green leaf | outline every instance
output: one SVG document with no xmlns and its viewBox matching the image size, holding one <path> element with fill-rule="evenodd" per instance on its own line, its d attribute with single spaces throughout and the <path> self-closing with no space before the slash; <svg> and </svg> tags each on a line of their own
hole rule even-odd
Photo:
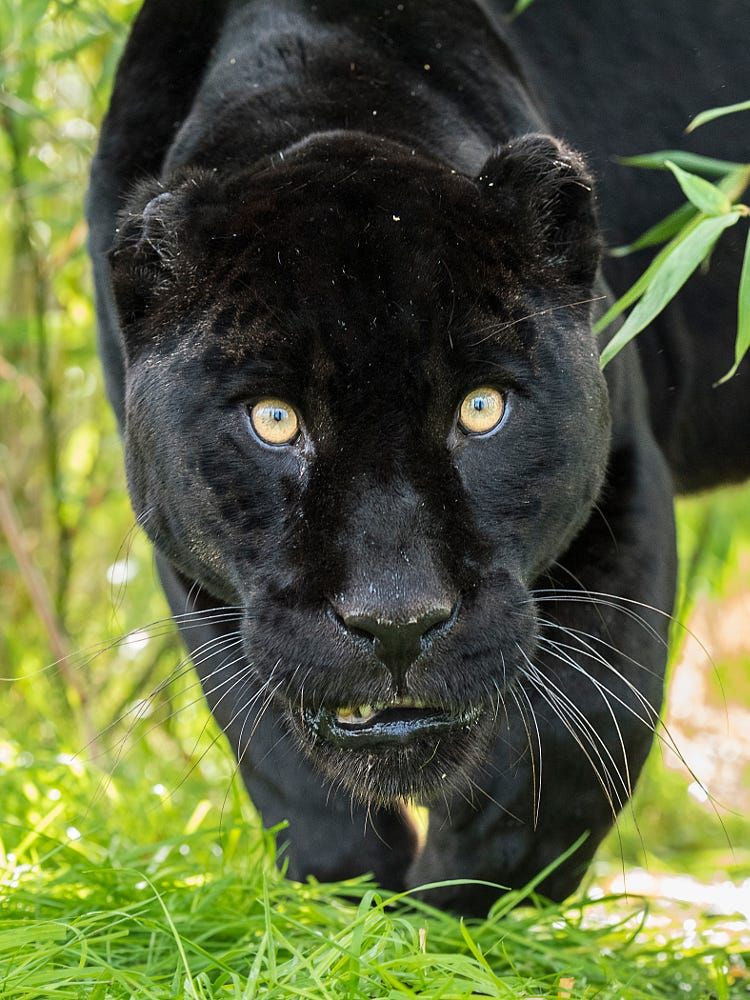
<svg viewBox="0 0 750 1000">
<path fill-rule="evenodd" d="M 742 360 L 750 347 L 750 232 L 749 230 L 745 251 L 738 295 L 738 316 L 737 333 L 735 347 L 735 360 L 732 367 L 715 385 L 721 385 L 734 376 Z"/>
<path fill-rule="evenodd" d="M 734 104 L 715 108 L 704 111 L 695 116 L 686 128 L 686 132 L 689 133 L 701 126 L 718 118 L 733 113 L 750 110 L 750 100 Z"/>
<path fill-rule="evenodd" d="M 736 202 L 744 193 L 750 183 L 750 163 L 732 172 L 718 182 L 717 186 L 725 193 L 732 203 Z"/>
<path fill-rule="evenodd" d="M 531 6 L 534 0 L 517 0 L 510 14 L 510 18 L 513 19 L 522 13 Z"/>
<path fill-rule="evenodd" d="M 697 213 L 694 218 L 681 229 L 673 239 L 667 245 L 663 247 L 640 277 L 594 324 L 593 331 L 597 334 L 601 332 L 618 316 L 641 297 L 647 289 L 663 262 L 671 252 L 695 230 L 704 217 Z"/>
<path fill-rule="evenodd" d="M 611 249 L 608 255 L 618 258 L 641 249 L 660 244 L 678 234 L 682 225 L 697 224 L 697 213 L 693 205 L 688 202 L 677 209 L 645 232 L 632 243 Z M 716 186 L 733 203 L 742 196 L 750 181 L 750 165 L 739 165 L 719 180 Z M 597 326 L 598 333 L 639 295 L 636 295 L 619 308 L 617 302 L 607 314 L 606 322 L 602 321 Z"/>
<path fill-rule="evenodd" d="M 674 211 L 646 231 L 632 243 L 622 246 L 609 249 L 609 255 L 616 258 L 623 257 L 638 250 L 663 243 L 675 236 L 681 229 L 695 217 L 696 209 L 692 204 L 687 203 L 680 206 Z"/>
<path fill-rule="evenodd" d="M 676 178 L 683 192 L 690 202 L 700 211 L 708 215 L 723 215 L 731 210 L 731 202 L 727 195 L 709 181 L 692 173 L 684 170 L 672 161 L 667 161 L 666 165 Z"/>
<path fill-rule="evenodd" d="M 602 369 L 640 332 L 663 310 L 699 265 L 708 255 L 722 231 L 736 223 L 741 216 L 740 212 L 733 212 L 725 215 L 703 219 L 660 260 L 658 268 L 654 271 L 652 265 L 646 273 L 652 272 L 652 277 L 640 300 L 630 313 L 623 325 L 604 348 L 599 359 Z"/>
<path fill-rule="evenodd" d="M 726 174 L 743 168 L 744 164 L 736 162 L 717 159 L 685 151 L 675 150 L 663 150 L 651 153 L 641 154 L 625 157 L 617 157 L 617 162 L 627 166 L 645 169 L 668 170 L 667 160 L 685 169 L 703 176 L 715 176 L 720 177 Z"/>
</svg>

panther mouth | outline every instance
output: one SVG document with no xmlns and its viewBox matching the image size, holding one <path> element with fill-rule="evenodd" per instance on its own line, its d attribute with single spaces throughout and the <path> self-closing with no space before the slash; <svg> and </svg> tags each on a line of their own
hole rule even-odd
<svg viewBox="0 0 750 1000">
<path fill-rule="evenodd" d="M 338 706 L 334 709 L 323 707 L 306 711 L 304 716 L 308 727 L 316 737 L 341 748 L 374 748 L 392 746 L 404 746 L 426 737 L 437 737 L 460 728 L 468 728 L 479 718 L 480 710 L 474 707 L 451 711 L 408 698 L 402 698 L 386 703 Z"/>
</svg>

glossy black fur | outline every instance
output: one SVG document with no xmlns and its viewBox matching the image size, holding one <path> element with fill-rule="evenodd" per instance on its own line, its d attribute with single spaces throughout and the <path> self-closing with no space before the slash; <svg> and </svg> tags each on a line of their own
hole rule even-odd
<svg viewBox="0 0 750 1000">
<path fill-rule="evenodd" d="M 501 5 L 463 0 L 350 4 L 341 0 L 175 4 L 147 0 L 126 47 L 93 171 L 89 207 L 101 340 L 109 393 L 123 429 L 130 491 L 140 521 L 156 545 L 160 571 L 173 611 L 236 607 L 236 619 L 185 630 L 209 703 L 234 748 L 251 795 L 269 824 L 288 818 L 289 873 L 334 879 L 370 869 L 389 887 L 462 876 L 520 886 L 587 830 L 586 844 L 541 887 L 554 898 L 570 893 L 634 784 L 647 753 L 662 692 L 667 626 L 675 583 L 672 492 L 744 477 L 750 470 L 747 372 L 718 392 L 710 387 L 731 361 L 733 284 L 740 259 L 732 241 L 650 332 L 600 374 L 590 320 L 631 280 L 637 263 L 599 262 L 601 240 L 621 243 L 671 208 L 660 179 L 613 167 L 611 155 L 677 144 L 691 112 L 742 97 L 750 81 L 739 28 L 750 25 L 743 3 L 727 1 L 721 31 L 701 2 L 537 4 L 509 28 Z M 480 718 L 446 738 L 375 753 L 337 750 L 304 724 L 304 709 L 385 701 L 403 693 L 452 712 L 478 708 Z M 404 621 L 437 605 L 455 609 L 406 672 L 395 676 L 342 620 L 365 615 Z M 292 402 L 302 417 L 304 434 L 287 449 L 262 446 L 249 427 L 248 404 L 270 394 Z M 456 426 L 456 410 L 467 391 L 487 383 L 506 393 L 507 412 L 496 433 L 468 439 Z M 408 794 L 433 805 L 429 836 L 422 851 L 399 803 Z M 471 887 L 443 892 L 441 903 L 469 911 L 486 909 L 494 891 Z M 716 127 L 711 152 L 730 159 L 744 155 L 729 127 Z M 694 60 L 688 81 L 670 79 L 670 65 Z M 710 52 L 694 53 L 692 38 L 710 39 Z"/>
</svg>

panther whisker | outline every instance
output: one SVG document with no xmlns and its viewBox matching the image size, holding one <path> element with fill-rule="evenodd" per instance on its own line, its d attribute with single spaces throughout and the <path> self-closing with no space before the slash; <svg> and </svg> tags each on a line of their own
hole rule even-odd
<svg viewBox="0 0 750 1000">
<path fill-rule="evenodd" d="M 669 746 L 687 768 L 687 766 L 665 722 L 661 717 L 661 713 L 645 697 L 642 692 L 635 687 L 596 649 L 585 639 L 590 639 L 598 642 L 622 656 L 630 662 L 657 677 L 659 676 L 631 656 L 599 637 L 579 629 L 563 626 L 554 622 L 547 622 L 552 627 L 561 630 L 572 639 L 580 643 L 588 651 L 588 655 L 595 659 L 611 671 L 624 683 L 631 687 L 634 693 L 645 705 L 654 716 L 657 724 L 661 724 L 669 739 Z M 690 772 L 703 790 L 707 791 L 699 780 Z M 711 659 L 714 671 L 718 676 L 718 669 Z"/>
<path fill-rule="evenodd" d="M 563 603 L 567 602 L 589 604 L 599 608 L 606 607 L 619 612 L 637 623 L 665 648 L 667 648 L 667 643 L 651 624 L 642 616 L 637 614 L 632 608 L 624 607 L 611 600 L 604 600 L 594 594 L 587 594 L 583 595 L 572 592 L 568 594 L 558 591 L 558 596 L 539 594 L 532 590 L 532 596 L 526 603 L 535 604 L 550 603 Z"/>
<path fill-rule="evenodd" d="M 235 774 L 240 767 L 245 755 L 251 744 L 254 736 L 275 695 L 284 683 L 283 679 L 279 680 L 276 686 L 266 695 L 265 700 L 258 712 L 245 744 L 242 743 L 245 726 L 250 716 L 250 712 L 253 706 L 260 698 L 264 691 L 268 691 L 276 670 L 282 660 L 278 660 L 270 672 L 267 679 L 256 694 L 244 707 L 245 716 L 241 727 L 238 745 L 242 748 L 238 758 Z"/>
<path fill-rule="evenodd" d="M 268 694 L 276 669 L 281 661 L 279 659 L 270 672 L 268 677 L 250 699 L 244 703 L 240 710 L 244 715 L 238 739 L 238 745 L 241 749 L 235 770 L 239 769 L 259 724 L 273 696 L 283 683 L 283 679 L 279 681 L 275 688 Z M 244 741 L 244 730 L 250 718 L 253 707 L 261 698 L 265 699 L 252 725 L 247 741 Z M 237 714 L 232 718 L 232 723 L 236 720 Z"/>
<path fill-rule="evenodd" d="M 555 649 L 548 649 L 549 654 L 564 663 L 571 666 L 578 672 L 582 673 L 596 688 L 605 704 L 614 724 L 621 750 L 627 785 L 628 795 L 631 796 L 633 787 L 630 772 L 629 764 L 621 729 L 615 713 L 607 696 L 617 697 L 613 692 L 594 678 L 571 657 L 562 654 Z M 554 641 L 538 636 L 538 640 L 554 647 L 558 646 Z M 647 727 L 652 731 L 652 727 Z"/>
<path fill-rule="evenodd" d="M 663 746 L 672 751 L 694 781 L 708 797 L 720 821 L 724 825 L 717 811 L 717 807 L 721 805 L 710 792 L 685 758 L 669 728 L 660 715 L 636 687 L 632 687 L 633 693 L 655 717 L 653 724 L 638 714 L 633 707 L 623 700 L 614 692 L 601 682 L 596 680 L 578 664 L 571 660 L 565 660 L 598 687 L 600 687 L 619 702 L 625 709 L 642 723 L 657 739 Z M 610 669 L 628 686 L 633 686 L 612 665 L 597 658 L 597 662 L 601 662 Z M 548 639 L 546 641 L 558 646 L 567 646 Z M 567 647 L 576 652 L 580 652 L 587 656 L 586 651 Z M 660 726 L 664 733 L 660 733 L 656 726 Z"/>
<path fill-rule="evenodd" d="M 565 654 L 565 662 L 584 675 L 593 683 L 600 687 L 618 702 L 682 760 L 682 755 L 666 724 L 661 718 L 659 712 L 637 688 L 608 661 L 599 655 L 597 651 L 590 652 L 586 649 L 575 647 L 540 636 L 539 640 L 552 645 L 558 650 L 569 650 L 583 655 L 593 659 L 615 674 L 635 696 L 652 717 L 652 719 L 644 718 L 630 705 L 608 687 L 594 678 L 579 664 Z M 658 731 L 656 726 L 661 726 L 667 735 L 667 740 Z"/>
<path fill-rule="evenodd" d="M 564 703 L 546 689 L 544 684 L 524 671 L 524 675 L 534 686 L 542 698 L 561 722 L 581 751 L 591 767 L 593 773 L 601 788 L 614 819 L 622 805 L 619 795 L 615 790 L 614 783 L 607 767 L 597 750 L 590 734 Z M 602 773 L 581 739 L 585 739 L 599 760 L 604 772 Z M 613 797 L 613 793 L 617 799 L 617 808 Z"/>
<path fill-rule="evenodd" d="M 603 739 L 586 717 L 571 700 L 548 676 L 543 673 L 523 654 L 529 668 L 522 671 L 531 680 L 536 682 L 538 691 L 552 708 L 552 699 L 560 710 L 558 716 L 564 711 L 571 724 L 575 723 L 582 737 L 586 739 L 601 765 L 607 779 L 606 783 L 583 746 L 578 740 L 580 746 L 605 790 L 610 805 L 614 810 L 614 804 L 607 788 L 607 783 L 617 798 L 620 809 L 624 803 L 616 789 L 616 783 L 598 746 L 597 741 L 610 762 L 627 798 L 628 786 L 619 772 L 617 764 Z"/>
<path fill-rule="evenodd" d="M 176 792 L 199 765 L 206 755 L 216 744 L 223 734 L 224 729 L 229 730 L 236 720 L 243 712 L 247 713 L 252 706 L 260 697 L 270 682 L 270 677 L 248 701 L 244 702 L 230 718 L 225 727 L 212 738 L 208 745 L 191 765 L 180 781 L 168 794 L 172 795 Z M 254 670 L 254 665 L 248 661 L 245 668 L 235 680 L 245 683 Z M 220 814 L 222 818 L 230 786 L 228 786 L 224 798 Z M 240 767 L 240 761 L 237 761 L 233 768 L 231 782 Z M 246 718 L 243 722 L 243 729 Z M 236 682 L 233 687 L 237 686 Z"/>
<path fill-rule="evenodd" d="M 280 658 L 271 670 L 268 677 L 261 687 L 240 709 L 244 716 L 237 745 L 240 749 L 223 800 L 220 815 L 222 825 L 224 812 L 232 781 L 241 769 L 242 764 L 251 745 L 254 735 L 278 691 L 284 683 L 282 678 L 277 684 L 267 695 L 257 714 L 255 721 L 247 739 L 243 746 L 243 739 L 244 729 L 253 706 L 270 687 L 274 674 L 280 663 Z M 227 727 L 227 730 L 238 717 L 238 713 L 236 713 Z"/>
<path fill-rule="evenodd" d="M 528 706 L 531 717 L 536 733 L 539 754 L 538 759 L 538 778 L 534 810 L 533 829 L 537 830 L 541 804 L 542 788 L 543 758 L 542 743 L 536 715 L 534 711 L 533 705 L 526 691 L 523 686 L 519 686 L 518 691 L 524 698 Z"/>
<path fill-rule="evenodd" d="M 509 816 L 520 824 L 523 823 L 521 819 L 509 809 L 503 805 L 469 775 L 466 779 L 477 791 L 502 812 Z M 487 773 L 482 766 L 482 772 Z"/>
<path fill-rule="evenodd" d="M 525 711 L 520 702 L 516 693 L 516 688 L 521 686 L 518 682 L 510 687 L 509 692 L 513 698 L 517 706 L 523 727 L 526 734 L 529 751 L 532 774 L 532 802 L 536 803 L 541 794 L 540 782 L 537 777 L 537 769 L 530 729 L 526 717 Z"/>
<path fill-rule="evenodd" d="M 668 620 L 679 628 L 695 641 L 710 664 L 716 674 L 719 674 L 714 661 L 709 651 L 698 635 L 686 624 L 669 613 L 657 607 L 635 599 L 598 591 L 586 591 L 584 596 L 592 598 L 608 598 L 615 602 L 620 601 L 641 607 Z M 545 595 L 538 600 L 549 600 L 551 595 L 559 592 L 563 595 L 563 600 L 581 596 L 578 591 L 570 590 L 558 591 L 554 588 L 541 588 L 530 591 L 533 600 L 537 594 Z M 664 648 L 668 648 L 668 642 L 661 637 L 642 617 L 636 616 L 638 620 L 651 631 Z M 618 608 L 624 612 L 630 609 Z M 616 603 L 612 605 L 605 605 L 617 607 Z"/>
<path fill-rule="evenodd" d="M 591 304 L 603 300 L 606 296 L 599 295 L 557 305 L 534 311 L 512 320 L 503 321 L 481 328 L 476 332 L 483 333 L 489 331 L 486 336 L 473 343 L 474 347 L 478 346 L 495 335 L 526 321 L 545 315 L 573 308 L 578 306 Z"/>
<path fill-rule="evenodd" d="M 211 739 L 207 747 L 204 748 L 197 760 L 193 761 L 189 768 L 177 784 L 167 793 L 170 797 L 176 793 L 202 761 L 210 750 L 215 746 L 224 733 L 223 728 Z M 248 663 L 245 670 L 240 672 L 240 676 L 235 679 L 239 682 L 246 683 L 254 668 L 252 664 Z M 231 717 L 226 726 L 228 730 L 243 710 L 245 706 L 241 706 Z M 236 773 L 237 764 L 232 773 Z M 238 683 L 233 686 L 239 686 Z"/>
<path fill-rule="evenodd" d="M 659 680 L 662 680 L 659 674 L 627 653 L 601 637 L 589 632 L 570 626 L 564 626 L 557 622 L 547 619 L 537 618 L 538 623 L 543 626 L 560 630 L 579 641 L 588 640 L 599 643 Z M 590 646 L 586 643 L 592 654 L 597 652 L 594 647 Z"/>
<path fill-rule="evenodd" d="M 136 716 L 127 729 L 125 733 L 115 745 L 117 749 L 112 763 L 107 774 L 103 776 L 88 806 L 88 811 L 93 807 L 111 782 L 123 756 L 127 742 L 135 727 L 145 711 L 148 704 L 159 691 L 154 691 L 145 702 L 141 700 L 137 706 L 138 710 Z M 201 695 L 187 706 L 181 706 L 169 714 L 166 718 L 154 723 L 145 733 L 142 738 L 146 737 L 152 732 L 163 725 L 186 708 L 203 701 L 205 696 Z M 214 651 L 207 655 L 221 655 L 230 648 L 234 648 L 240 640 L 234 640 L 218 652 Z M 161 690 L 169 683 L 173 683 L 176 678 L 170 677 L 159 686 Z M 227 667 L 225 661 L 213 671 L 209 676 Z M 182 693 L 190 689 L 200 682 L 198 678 L 185 688 Z M 188 672 L 189 666 L 180 676 Z M 232 662 L 239 662 L 242 657 Z M 221 683 L 227 683 L 230 678 Z"/>
<path fill-rule="evenodd" d="M 653 718 L 655 726 L 660 720 L 660 712 L 630 680 L 600 653 L 579 637 L 570 636 L 582 643 L 578 647 L 543 636 L 538 636 L 537 640 L 553 645 L 559 649 L 566 649 L 583 655 L 604 667 L 615 675 L 636 697 Z M 648 725 L 646 720 L 641 719 L 644 724 Z M 581 669 L 580 664 L 574 664 Z M 615 696 L 613 691 L 609 693 Z M 565 629 L 561 630 L 567 633 Z"/>
<path fill-rule="evenodd" d="M 211 695 L 216 694 L 224 685 L 229 684 L 226 690 L 221 694 L 216 703 L 211 706 L 211 710 L 214 714 L 224 699 L 231 694 L 253 669 L 252 665 L 246 662 L 244 666 L 233 675 L 225 679 L 208 691 L 204 691 L 204 695 L 207 699 Z M 206 718 L 201 729 L 194 742 L 191 757 L 195 752 L 203 736 L 210 721 Z M 244 652 L 238 657 L 227 664 L 222 666 L 221 670 L 229 670 L 236 664 L 246 660 Z"/>
<path fill-rule="evenodd" d="M 114 639 L 99 642 L 68 652 L 65 657 L 58 658 L 31 672 L 12 676 L 0 676 L 0 683 L 12 683 L 40 676 L 59 667 L 62 662 L 66 662 L 74 670 L 83 670 L 101 656 L 115 648 L 128 645 L 132 642 L 142 642 L 143 633 L 158 626 L 164 626 L 163 630 L 149 634 L 148 639 L 158 638 L 162 636 L 176 633 L 173 625 L 175 620 L 179 621 L 183 616 L 171 616 L 155 620 L 149 624 L 131 629 Z M 220 617 L 183 626 L 184 630 L 238 617 L 232 614 L 226 618 Z M 76 659 L 82 657 L 81 662 L 75 663 Z M 202 611 L 194 614 L 203 614 Z"/>
<path fill-rule="evenodd" d="M 571 716 L 576 719 L 579 725 L 589 734 L 593 748 L 597 742 L 611 763 L 626 793 L 630 790 L 628 784 L 619 772 L 617 763 L 603 738 L 596 728 L 565 691 L 548 676 L 537 664 L 533 664 L 526 658 L 527 662 L 535 677 L 543 683 L 551 694 L 553 694 L 563 702 Z M 622 735 L 616 719 L 615 723 L 620 741 L 622 743 Z M 611 707 L 605 696 L 605 701 L 611 712 Z M 596 749 L 597 755 L 600 755 L 600 750 Z M 590 675 L 586 675 L 590 680 Z"/>
<path fill-rule="evenodd" d="M 187 593 L 185 599 L 185 612 L 192 605 L 193 601 L 197 599 L 202 589 L 202 585 L 198 580 L 194 580 Z"/>
<path fill-rule="evenodd" d="M 643 851 L 645 852 L 646 847 L 635 812 L 632 806 L 632 794 L 633 784 L 628 759 L 619 725 L 607 695 L 608 694 L 629 709 L 631 708 L 619 698 L 605 685 L 595 679 L 567 654 L 561 656 L 557 651 L 549 650 L 550 654 L 583 674 L 588 680 L 592 682 L 605 703 L 617 730 L 630 794 L 629 803 L 633 820 Z M 615 827 L 620 845 L 620 856 L 621 862 L 624 868 L 624 858 L 619 827 Z M 539 640 L 554 646 L 559 645 L 552 640 L 539 636 Z M 659 736 L 654 727 L 650 726 L 645 720 L 641 720 L 649 731 Z"/>
<path fill-rule="evenodd" d="M 142 696 L 129 708 L 105 727 L 99 730 L 94 738 L 77 751 L 76 756 L 84 752 L 87 748 L 134 712 L 139 713 L 121 740 L 126 740 L 133 728 L 154 698 L 169 686 L 187 674 L 211 656 L 219 656 L 243 640 L 234 633 L 229 633 L 212 639 L 198 647 L 192 655 L 188 654 L 170 672 L 147 696 Z M 220 665 L 208 675 L 206 679 L 224 667 Z M 197 677 L 185 690 L 189 689 L 200 681 Z M 195 660 L 195 654 L 201 651 L 201 655 Z M 89 759 L 96 759 L 97 755 Z"/>
</svg>

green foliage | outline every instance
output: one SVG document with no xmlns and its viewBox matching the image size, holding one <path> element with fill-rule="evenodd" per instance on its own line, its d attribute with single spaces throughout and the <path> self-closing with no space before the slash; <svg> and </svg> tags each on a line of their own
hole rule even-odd
<svg viewBox="0 0 750 1000">
<path fill-rule="evenodd" d="M 273 868 L 273 837 L 264 833 L 235 776 L 235 765 L 203 703 L 197 682 L 178 643 L 153 571 L 151 549 L 136 527 L 126 498 L 121 449 L 95 355 L 95 332 L 82 213 L 87 170 L 120 48 L 139 0 L 0 0 L 0 608 L 0 995 L 7 998 L 210 997 L 566 997 L 740 997 L 744 993 L 743 940 L 713 938 L 714 919 L 697 912 L 700 934 L 686 935 L 680 908 L 620 896 L 574 901 L 565 908 L 538 905 L 509 912 L 507 896 L 487 920 L 462 923 L 414 899 L 392 900 L 364 879 L 331 887 L 287 881 Z M 637 808 L 599 854 L 593 890 L 599 890 L 624 862 L 707 877 L 730 868 L 740 878 L 750 873 L 748 818 L 727 816 L 732 855 L 710 805 L 687 798 L 685 774 L 666 770 L 656 750 L 638 794 Z M 750 545 L 750 493 L 745 489 L 681 506 L 682 618 L 698 594 L 735 588 Z M 668 151 L 638 165 L 709 176 L 734 205 L 747 168 Z M 690 202 L 650 244 L 672 241 L 687 223 L 697 228 L 706 220 Z M 748 663 L 728 659 L 717 666 L 731 692 L 746 691 Z"/>
<path fill-rule="evenodd" d="M 722 384 L 735 374 L 740 363 L 750 347 L 750 232 L 749 230 L 746 244 L 738 294 L 738 323 L 734 363 L 726 375 L 719 380 L 718 384 Z"/>
<path fill-rule="evenodd" d="M 511 12 L 511 18 L 515 17 L 521 14 L 530 7 L 534 0 L 516 0 Z"/>
<path fill-rule="evenodd" d="M 102 773 L 72 758 L 30 754 L 8 745 L 3 748 L 2 776 L 6 809 L 0 828 L 0 993 L 8 1000 L 150 997 L 154 1000 L 263 997 L 354 998 L 406 997 L 609 998 L 668 998 L 680 995 L 740 997 L 743 991 L 741 958 L 709 936 L 688 943 L 676 932 L 686 911 L 632 897 L 591 898 L 560 907 L 546 905 L 529 892 L 503 895 L 485 920 L 463 921 L 429 907 L 429 889 L 420 896 L 385 894 L 365 878 L 329 885 L 293 883 L 275 870 L 272 834 L 263 834 L 238 788 L 223 805 L 213 782 L 193 781 L 194 800 L 179 787 L 173 796 L 162 787 L 116 780 L 102 784 Z M 180 768 L 167 766 L 175 778 Z"/>
<path fill-rule="evenodd" d="M 686 225 L 672 241 L 664 252 L 658 256 L 641 280 L 643 289 L 642 295 L 622 326 L 607 344 L 601 353 L 602 368 L 662 311 L 701 263 L 709 255 L 722 231 L 736 223 L 741 216 L 737 211 L 709 217 L 699 216 Z M 701 191 L 700 200 L 704 200 L 705 196 Z"/>
<path fill-rule="evenodd" d="M 696 209 L 709 216 L 719 216 L 732 214 L 732 204 L 728 196 L 719 188 L 705 179 L 680 167 L 673 160 L 667 160 L 666 165 L 676 178 L 684 194 Z"/>
<path fill-rule="evenodd" d="M 750 110 L 750 100 L 730 105 L 715 108 L 704 111 L 700 113 L 691 121 L 686 130 L 687 132 L 691 132 L 703 125 L 729 114 Z"/>
<path fill-rule="evenodd" d="M 625 294 L 612 305 L 594 326 L 596 334 L 602 332 L 631 305 L 636 304 L 622 326 L 606 344 L 599 357 L 602 369 L 636 336 L 658 316 L 701 264 L 706 265 L 721 233 L 741 220 L 750 217 L 750 207 L 736 202 L 750 183 L 750 166 L 679 151 L 662 151 L 622 159 L 623 164 L 644 169 L 668 169 L 674 175 L 688 201 L 627 246 L 615 248 L 611 255 L 619 257 L 644 248 L 666 243 L 643 274 Z M 738 319 L 734 365 L 716 384 L 722 384 L 734 375 L 750 345 L 750 266 L 746 256 L 739 287 Z M 750 107 L 743 104 L 706 112 L 703 121 Z M 700 174 L 721 177 L 717 185 L 712 183 Z"/>
<path fill-rule="evenodd" d="M 714 176 L 721 177 L 744 169 L 744 164 L 709 157 L 682 150 L 668 150 L 617 158 L 623 165 L 647 169 L 664 170 L 669 169 L 669 164 L 673 163 L 685 170 L 706 177 Z"/>
</svg>

